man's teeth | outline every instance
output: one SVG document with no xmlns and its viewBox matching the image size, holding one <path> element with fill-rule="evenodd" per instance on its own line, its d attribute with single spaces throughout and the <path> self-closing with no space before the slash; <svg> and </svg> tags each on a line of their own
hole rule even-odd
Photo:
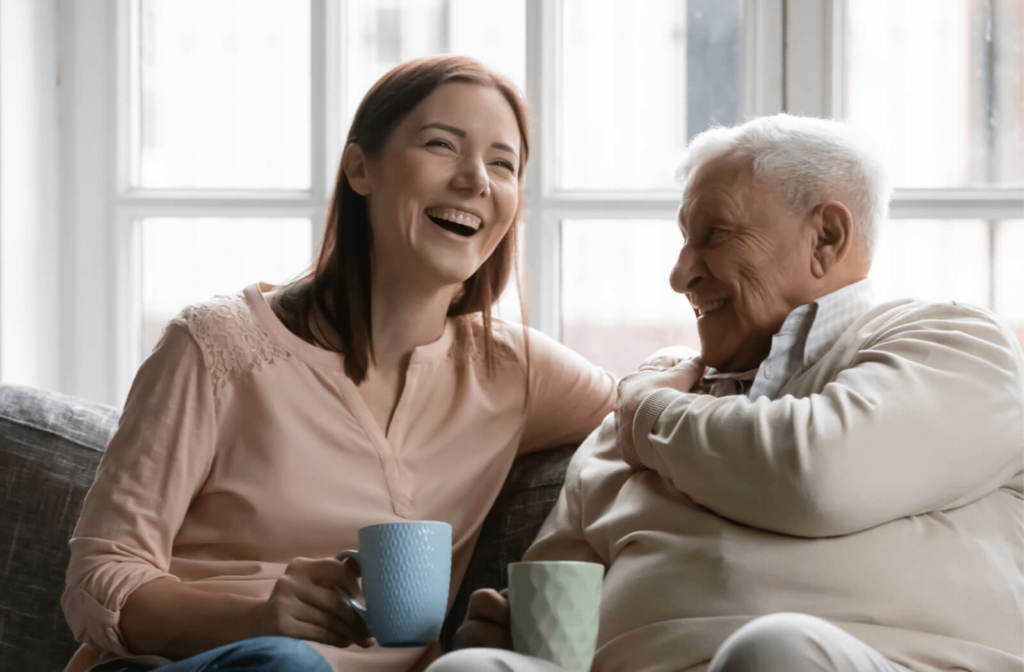
<svg viewBox="0 0 1024 672">
<path fill-rule="evenodd" d="M 441 219 L 469 227 L 475 230 L 480 228 L 481 222 L 479 217 L 463 211 L 451 208 L 428 208 L 425 213 L 430 217 Z"/>
<path fill-rule="evenodd" d="M 703 305 L 698 308 L 699 317 L 722 306 L 726 303 L 727 299 L 721 299 Z"/>
</svg>

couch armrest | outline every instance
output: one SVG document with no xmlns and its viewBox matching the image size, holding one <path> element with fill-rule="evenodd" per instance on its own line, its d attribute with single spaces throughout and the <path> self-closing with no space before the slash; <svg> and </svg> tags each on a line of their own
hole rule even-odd
<svg viewBox="0 0 1024 672">
<path fill-rule="evenodd" d="M 464 579 L 445 622 L 441 635 L 443 649 L 450 650 L 453 636 L 464 618 L 470 594 L 480 588 L 503 589 L 507 584 L 507 565 L 520 559 L 534 539 L 560 493 L 568 465 L 577 446 L 572 445 L 528 454 L 516 459 L 503 487 L 485 520 Z"/>
<path fill-rule="evenodd" d="M 0 385 L 0 564 L 0 670 L 62 670 L 77 647 L 59 606 L 69 554 L 68 542 L 104 448 L 116 427 L 119 412 L 114 408 L 47 391 L 18 386 Z"/>
</svg>

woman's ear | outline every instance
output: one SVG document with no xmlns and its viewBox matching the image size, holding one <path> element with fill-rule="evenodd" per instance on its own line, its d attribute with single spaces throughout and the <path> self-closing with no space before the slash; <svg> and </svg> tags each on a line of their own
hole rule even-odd
<svg viewBox="0 0 1024 672">
<path fill-rule="evenodd" d="M 832 200 L 815 207 L 816 213 L 815 231 L 816 235 L 815 247 L 812 253 L 812 274 L 817 278 L 824 278 L 846 256 L 851 247 L 853 235 L 853 218 L 848 208 L 840 202 Z"/>
<path fill-rule="evenodd" d="M 371 182 L 369 177 L 366 157 L 361 147 L 357 144 L 351 143 L 345 147 L 342 158 L 341 167 L 353 191 L 365 197 L 371 193 Z"/>
</svg>

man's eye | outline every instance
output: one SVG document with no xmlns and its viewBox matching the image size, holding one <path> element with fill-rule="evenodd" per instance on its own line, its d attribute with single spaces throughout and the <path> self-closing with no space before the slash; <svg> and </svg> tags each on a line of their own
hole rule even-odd
<svg viewBox="0 0 1024 672">
<path fill-rule="evenodd" d="M 453 145 L 449 141 L 442 139 L 433 139 L 426 142 L 426 147 L 441 147 L 450 150 L 454 150 Z"/>
</svg>

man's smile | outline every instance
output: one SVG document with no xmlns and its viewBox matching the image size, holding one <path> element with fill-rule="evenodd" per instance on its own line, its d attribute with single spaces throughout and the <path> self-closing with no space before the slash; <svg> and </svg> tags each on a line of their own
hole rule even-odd
<svg viewBox="0 0 1024 672">
<path fill-rule="evenodd" d="M 723 298 L 707 301 L 701 304 L 697 304 L 693 306 L 695 314 L 699 318 L 704 316 L 712 312 L 719 310 L 730 302 L 730 297 L 725 297 Z"/>
</svg>

